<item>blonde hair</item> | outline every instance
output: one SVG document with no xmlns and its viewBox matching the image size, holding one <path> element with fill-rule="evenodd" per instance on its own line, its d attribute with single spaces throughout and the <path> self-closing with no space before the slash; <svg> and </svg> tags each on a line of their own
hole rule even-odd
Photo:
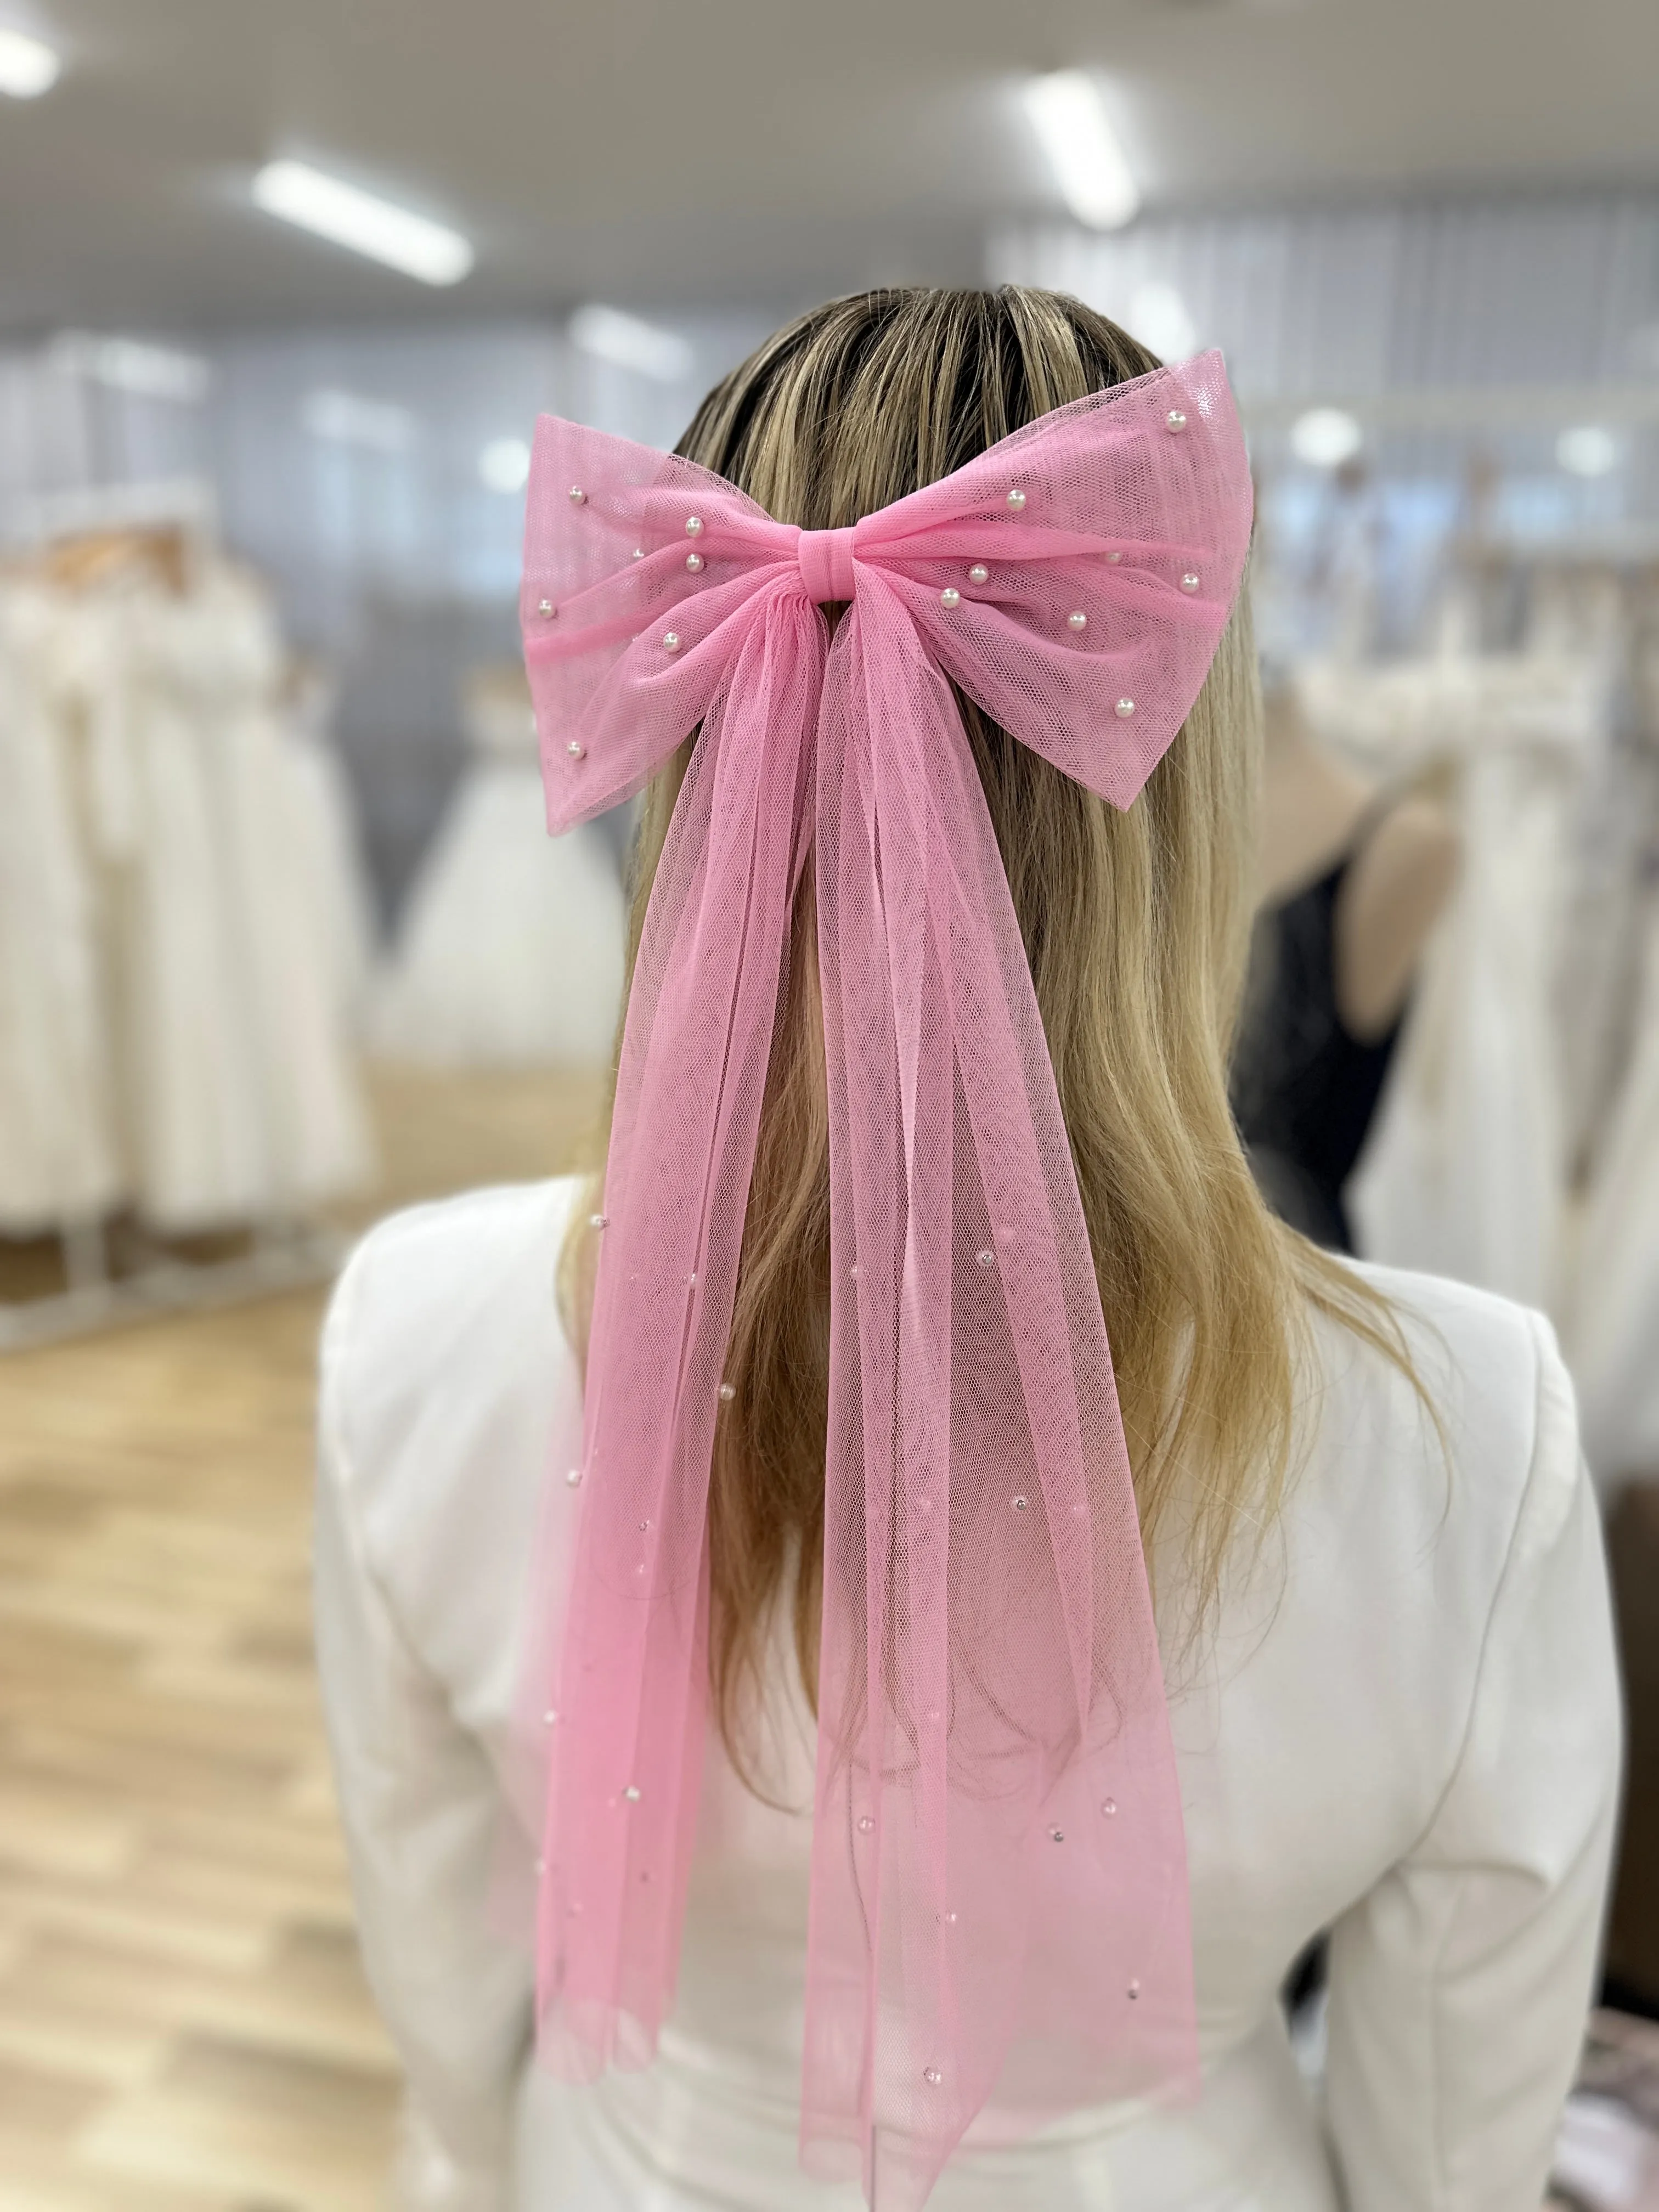
<svg viewBox="0 0 1659 2212">
<path fill-rule="evenodd" d="M 1228 1107 L 1226 1065 L 1248 954 L 1261 709 L 1248 603 L 1243 594 L 1200 696 L 1139 798 L 1121 813 L 1067 778 L 958 696 L 1026 945 L 1089 1227 L 1148 1556 L 1176 1539 L 1183 1618 L 1197 1621 L 1212 1601 L 1240 1524 L 1270 1525 L 1290 1469 L 1297 1358 L 1310 1310 L 1332 1315 L 1410 1371 L 1391 1310 L 1361 1281 L 1275 1222 L 1254 1185 Z M 1107 319 L 1063 295 L 1006 286 L 994 291 L 894 289 L 836 301 L 782 329 L 708 394 L 677 450 L 738 484 L 777 519 L 810 528 L 841 527 L 955 469 L 1027 420 L 1159 365 Z M 711 1692 L 728 1748 L 744 1771 L 746 1693 L 758 1686 L 774 1605 L 787 1592 L 804 1681 L 816 1686 L 829 1360 L 829 1139 L 810 865 L 797 900 L 787 987 L 769 1068 L 726 1375 L 736 1389 L 719 1429 L 709 1497 Z M 629 974 L 648 897 L 694 736 L 648 788 L 635 850 Z M 566 1316 L 585 1346 L 594 1240 L 576 1231 L 566 1248 Z"/>
</svg>

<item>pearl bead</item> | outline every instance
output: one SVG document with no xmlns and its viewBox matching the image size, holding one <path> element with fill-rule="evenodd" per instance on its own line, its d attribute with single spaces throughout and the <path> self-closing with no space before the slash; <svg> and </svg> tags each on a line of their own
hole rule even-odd
<svg viewBox="0 0 1659 2212">
<path fill-rule="evenodd" d="M 975 585 L 981 586 L 989 580 L 989 568 L 983 563 L 975 563 L 969 568 L 968 573 L 969 580 Z"/>
<path fill-rule="evenodd" d="M 631 1803 L 637 1803 L 641 1798 L 641 1791 L 638 1786 L 631 1784 L 626 1787 L 623 1793 L 625 1799 Z"/>
<path fill-rule="evenodd" d="M 688 1286 L 696 1287 L 698 1279 L 696 1271 L 690 1271 L 686 1279 Z"/>
<path fill-rule="evenodd" d="M 923 2079 L 929 2086 L 937 2087 L 941 2084 L 944 2077 L 941 2070 L 936 2067 L 930 2066 L 923 2069 Z"/>
<path fill-rule="evenodd" d="M 586 503 L 587 495 L 583 489 L 577 485 L 573 485 L 569 488 L 568 497 L 573 504 L 579 506 Z"/>
<path fill-rule="evenodd" d="M 1182 574 L 1180 580 L 1180 588 L 1185 592 L 1189 594 L 1195 593 L 1200 588 L 1201 580 L 1196 572 L 1189 571 Z"/>
<path fill-rule="evenodd" d="M 601 1212 L 590 1215 L 590 1226 L 595 1230 L 602 1230 L 607 1226 L 609 1218 L 608 1215 Z"/>
<path fill-rule="evenodd" d="M 857 1826 L 859 1832 L 866 1834 L 872 1832 L 875 1824 L 872 1817 L 866 1814 L 859 1817 Z"/>
<path fill-rule="evenodd" d="M 1013 1510 L 1018 1512 L 1024 1512 L 1028 1509 L 1029 1500 L 1025 1493 L 1015 1494 L 1012 1502 Z"/>
<path fill-rule="evenodd" d="M 1170 434 L 1178 434 L 1183 431 L 1187 426 L 1187 417 L 1184 412 L 1179 410 L 1171 410 L 1166 416 L 1166 426 Z"/>
<path fill-rule="evenodd" d="M 1023 510 L 1026 504 L 1027 495 L 1024 490 L 1015 488 L 1009 490 L 1006 495 L 1006 505 L 1012 510 L 1017 512 Z"/>
<path fill-rule="evenodd" d="M 681 648 L 682 641 L 678 633 L 672 630 L 663 635 L 662 644 L 665 650 L 671 653 L 677 653 Z"/>
<path fill-rule="evenodd" d="M 544 1711 L 543 1717 L 544 1725 L 550 1727 L 556 1723 L 558 1717 L 556 1711 L 550 1708 Z"/>
<path fill-rule="evenodd" d="M 572 740 L 568 744 L 566 749 L 568 756 L 574 759 L 580 759 L 585 757 L 585 749 L 579 741 Z"/>
<path fill-rule="evenodd" d="M 636 561 L 645 558 L 643 549 L 636 546 L 633 550 L 631 557 Z"/>
<path fill-rule="evenodd" d="M 941 606 L 947 611 L 952 611 L 959 605 L 961 596 L 959 591 L 953 587 L 948 586 L 942 590 L 939 595 Z"/>
<path fill-rule="evenodd" d="M 568 1486 L 579 1486 L 583 1478 L 580 1468 L 573 1468 L 567 1472 L 566 1480 Z"/>
<path fill-rule="evenodd" d="M 952 1926 L 957 1924 L 959 1917 L 954 1910 L 943 1911 L 937 1917 L 941 1924 Z"/>
<path fill-rule="evenodd" d="M 1106 557 L 1109 563 L 1114 565 L 1120 564 L 1123 557 L 1121 550 L 1112 550 L 1108 552 Z"/>
<path fill-rule="evenodd" d="M 1081 611 L 1074 611 L 1068 615 L 1067 619 L 1068 627 L 1074 632 L 1080 633 L 1087 628 L 1087 614 Z"/>
<path fill-rule="evenodd" d="M 722 1382 L 719 1387 L 719 1397 L 721 1401 L 729 1403 L 734 1401 L 736 1394 L 735 1387 L 728 1382 Z"/>
<path fill-rule="evenodd" d="M 1064 1831 L 1056 1825 L 1049 1829 L 1050 1840 L 1058 1844 L 1064 1842 Z"/>
<path fill-rule="evenodd" d="M 1115 1815 L 1117 1809 L 1116 1800 L 1109 1796 L 1103 1803 L 1101 1808 L 1103 1816 L 1111 1817 Z"/>
<path fill-rule="evenodd" d="M 1132 698 L 1121 697 L 1116 702 L 1115 712 L 1119 719 L 1127 720 L 1132 717 L 1135 711 L 1135 702 Z"/>
<path fill-rule="evenodd" d="M 976 1255 L 976 1263 L 982 1268 L 988 1269 L 994 1266 L 994 1255 L 989 1249 L 980 1250 Z"/>
<path fill-rule="evenodd" d="M 1141 1985 L 1139 1978 L 1131 1979 L 1127 1986 L 1127 1994 L 1131 2001 L 1137 2000 L 1140 1993 Z"/>
<path fill-rule="evenodd" d="M 704 525 L 702 519 L 694 514 L 688 517 L 685 526 L 686 535 L 695 538 L 702 534 Z"/>
<path fill-rule="evenodd" d="M 686 556 L 685 565 L 688 571 L 695 574 L 702 572 L 705 565 L 704 559 L 699 553 L 693 551 Z"/>
<path fill-rule="evenodd" d="M 544 621 L 555 618 L 556 612 L 556 604 L 549 599 L 544 598 L 538 603 L 537 611 L 539 617 Z"/>
</svg>

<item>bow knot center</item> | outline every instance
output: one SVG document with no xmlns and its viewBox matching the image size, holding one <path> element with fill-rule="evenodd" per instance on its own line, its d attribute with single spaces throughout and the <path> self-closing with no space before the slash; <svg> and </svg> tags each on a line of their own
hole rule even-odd
<svg viewBox="0 0 1659 2212">
<path fill-rule="evenodd" d="M 852 600 L 855 594 L 855 572 L 854 558 L 854 527 L 799 532 L 796 556 L 806 596 L 817 604 Z"/>
</svg>

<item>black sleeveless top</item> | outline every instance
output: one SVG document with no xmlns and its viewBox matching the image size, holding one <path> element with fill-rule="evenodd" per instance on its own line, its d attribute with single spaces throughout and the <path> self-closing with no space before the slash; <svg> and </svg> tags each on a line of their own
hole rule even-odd
<svg viewBox="0 0 1659 2212">
<path fill-rule="evenodd" d="M 1232 1094 L 1235 1116 L 1258 1183 L 1274 1212 L 1319 1243 L 1345 1252 L 1355 1249 L 1342 1194 L 1370 1129 L 1404 1015 L 1372 1043 L 1358 1040 L 1345 1027 L 1336 1006 L 1334 929 L 1338 902 L 1346 877 L 1393 802 L 1390 793 L 1371 803 L 1344 853 L 1326 874 L 1258 917 L 1245 1015 L 1234 1058 Z"/>
</svg>

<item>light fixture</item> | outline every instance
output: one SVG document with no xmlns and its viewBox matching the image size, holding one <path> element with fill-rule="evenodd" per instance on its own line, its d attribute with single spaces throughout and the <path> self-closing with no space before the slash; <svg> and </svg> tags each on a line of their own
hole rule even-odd
<svg viewBox="0 0 1659 2212">
<path fill-rule="evenodd" d="M 465 278 L 475 264 L 472 244 L 458 232 L 301 162 L 284 160 L 267 164 L 253 179 L 251 196 L 262 210 L 433 286 L 449 286 Z"/>
<path fill-rule="evenodd" d="M 678 334 L 608 306 L 592 304 L 579 308 L 571 317 L 568 333 L 574 346 L 590 356 L 665 383 L 677 383 L 691 374 L 696 356 L 689 342 Z"/>
<path fill-rule="evenodd" d="M 1022 88 L 1024 107 L 1070 210 L 1079 222 L 1097 229 L 1116 228 L 1128 222 L 1139 210 L 1141 197 L 1095 79 L 1081 70 L 1066 70 L 1030 79 Z"/>
<path fill-rule="evenodd" d="M 1587 478 L 1607 475 L 1617 466 L 1620 458 L 1620 443 L 1611 430 L 1600 425 L 1588 424 L 1572 427 L 1561 433 L 1556 446 L 1556 457 L 1560 466 L 1571 473 Z"/>
<path fill-rule="evenodd" d="M 1291 429 L 1291 446 L 1297 459 L 1309 465 L 1322 469 L 1334 469 L 1358 455 L 1364 443 L 1364 430 L 1353 416 L 1338 408 L 1321 407 L 1308 410 L 1297 418 Z"/>
<path fill-rule="evenodd" d="M 301 424 L 313 435 L 329 441 L 359 446 L 387 453 L 403 452 L 412 441 L 416 428 L 414 416 L 402 406 L 338 389 L 321 388 L 307 394 L 301 407 Z"/>
<path fill-rule="evenodd" d="M 492 440 L 483 447 L 477 458 L 478 477 L 488 489 L 502 494 L 515 494 L 527 483 L 532 458 L 530 447 L 520 438 L 508 436 Z"/>
<path fill-rule="evenodd" d="M 1152 351 L 1167 362 L 1188 358 L 1197 347 L 1196 331 L 1183 299 L 1175 287 L 1165 282 L 1151 280 L 1138 285 L 1130 301 L 1126 327 Z"/>
<path fill-rule="evenodd" d="M 47 351 L 48 362 L 58 374 L 76 376 L 134 396 L 184 404 L 200 404 L 207 397 L 214 380 L 213 364 L 201 356 L 131 338 L 68 331 L 55 337 Z"/>
<path fill-rule="evenodd" d="M 0 93 L 17 100 L 30 100 L 44 94 L 57 83 L 62 71 L 62 57 L 47 43 L 12 27 L 0 27 Z"/>
</svg>

